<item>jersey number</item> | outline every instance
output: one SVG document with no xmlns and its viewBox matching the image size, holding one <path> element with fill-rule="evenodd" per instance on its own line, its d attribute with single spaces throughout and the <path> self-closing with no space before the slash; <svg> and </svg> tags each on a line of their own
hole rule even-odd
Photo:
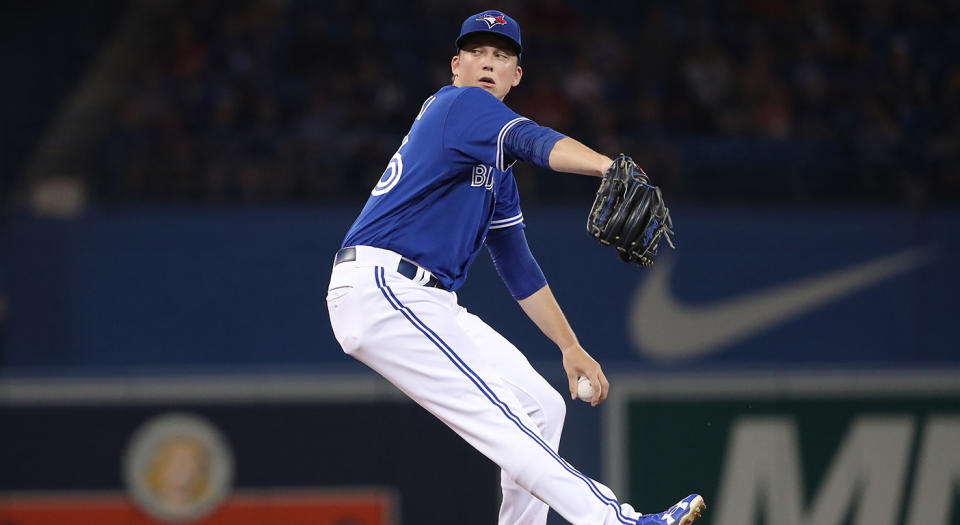
<svg viewBox="0 0 960 525">
<path fill-rule="evenodd" d="M 403 163 L 401 151 L 403 147 L 409 140 L 409 134 L 403 138 L 400 146 L 397 151 L 391 158 L 388 165 L 374 189 L 372 190 L 371 195 L 376 196 L 385 194 L 394 188 L 399 181 L 403 171 Z M 433 103 L 436 97 L 431 95 L 424 103 L 415 121 L 419 121 L 429 106 Z"/>
</svg>

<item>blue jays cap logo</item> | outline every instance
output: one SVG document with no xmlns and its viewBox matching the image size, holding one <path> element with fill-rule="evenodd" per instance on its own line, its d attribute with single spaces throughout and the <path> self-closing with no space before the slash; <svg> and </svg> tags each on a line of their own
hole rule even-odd
<svg viewBox="0 0 960 525">
<path fill-rule="evenodd" d="M 499 15 L 495 16 L 492 14 L 487 14 L 474 20 L 481 21 L 486 23 L 488 27 L 492 29 L 495 25 L 506 25 L 507 23 L 503 15 Z"/>
<path fill-rule="evenodd" d="M 480 12 L 465 19 L 461 28 L 460 34 L 456 41 L 456 45 L 459 50 L 467 36 L 476 33 L 493 33 L 508 39 L 517 52 L 518 58 L 522 50 L 521 38 L 519 25 L 514 20 L 504 13 L 496 10 L 489 10 Z"/>
</svg>

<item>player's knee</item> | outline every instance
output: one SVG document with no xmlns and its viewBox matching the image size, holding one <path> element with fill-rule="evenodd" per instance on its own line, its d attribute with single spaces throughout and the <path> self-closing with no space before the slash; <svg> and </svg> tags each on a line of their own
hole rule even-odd
<svg viewBox="0 0 960 525">
<path fill-rule="evenodd" d="M 330 310 L 330 319 L 333 332 L 335 338 L 346 354 L 351 355 L 355 354 L 362 344 L 361 338 L 363 334 L 359 329 L 356 316 L 348 314 L 342 311 L 342 304 L 335 302 L 328 302 L 328 307 Z M 339 296 L 337 301 L 341 301 L 345 296 Z M 343 290 L 345 286 L 338 289 Z"/>
<path fill-rule="evenodd" d="M 342 348 L 345 353 L 352 356 L 361 346 L 361 334 L 357 333 L 357 331 L 352 329 L 349 325 L 345 325 L 340 323 L 334 322 L 332 325 L 335 338 Z"/>
<path fill-rule="evenodd" d="M 359 337 L 351 335 L 343 338 L 340 342 L 343 349 L 346 354 L 352 355 L 359 349 L 360 345 L 360 341 Z"/>
<path fill-rule="evenodd" d="M 543 475 L 544 471 L 541 454 L 537 453 L 539 451 L 526 451 L 522 454 L 517 454 L 513 460 L 509 461 L 502 465 L 503 474 L 511 479 L 518 485 L 528 491 L 532 489 Z"/>
</svg>

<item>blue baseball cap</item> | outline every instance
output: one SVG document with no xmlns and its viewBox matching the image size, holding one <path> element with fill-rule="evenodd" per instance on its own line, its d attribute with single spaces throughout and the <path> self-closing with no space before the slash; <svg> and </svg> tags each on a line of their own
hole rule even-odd
<svg viewBox="0 0 960 525">
<path fill-rule="evenodd" d="M 458 50 L 467 36 L 477 33 L 491 33 L 505 37 L 514 45 L 518 58 L 522 51 L 520 28 L 516 21 L 501 11 L 489 10 L 468 17 L 463 23 L 460 34 L 456 41 L 456 46 Z"/>
</svg>

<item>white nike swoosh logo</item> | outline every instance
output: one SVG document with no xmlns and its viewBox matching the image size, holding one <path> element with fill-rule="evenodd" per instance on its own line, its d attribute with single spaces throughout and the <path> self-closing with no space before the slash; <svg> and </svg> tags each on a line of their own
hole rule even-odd
<svg viewBox="0 0 960 525">
<path fill-rule="evenodd" d="M 632 340 L 642 355 L 659 359 L 688 359 L 713 353 L 728 345 L 741 341 L 757 333 L 781 324 L 819 307 L 874 284 L 927 263 L 935 257 L 935 249 L 929 247 L 910 250 L 791 283 L 772 287 L 737 297 L 705 305 L 685 305 L 677 301 L 669 289 L 672 261 L 658 261 L 651 274 L 638 289 L 633 299 L 629 316 L 629 329 Z"/>
</svg>

